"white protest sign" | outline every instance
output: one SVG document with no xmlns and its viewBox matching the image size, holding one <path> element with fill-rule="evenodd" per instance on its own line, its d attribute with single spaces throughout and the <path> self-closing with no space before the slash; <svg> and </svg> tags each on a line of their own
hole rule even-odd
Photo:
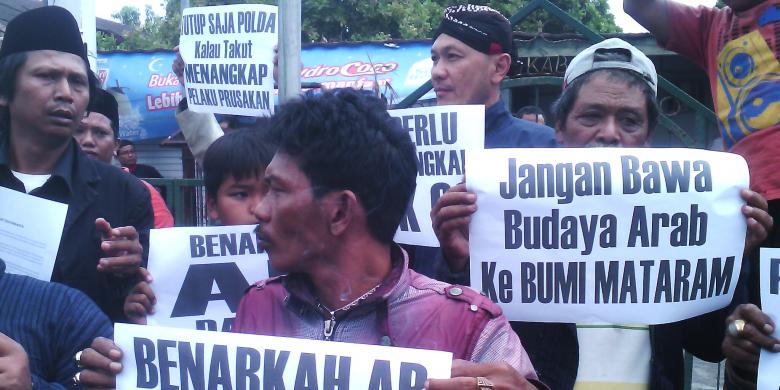
<svg viewBox="0 0 780 390">
<path fill-rule="evenodd" d="M 725 307 L 730 301 L 739 275 L 747 223 L 741 212 L 740 190 L 749 186 L 747 165 L 739 155 L 690 149 L 635 149 L 609 148 L 567 149 L 497 149 L 467 153 L 468 186 L 477 196 L 477 210 L 470 224 L 471 284 L 500 305 L 509 320 L 549 322 L 656 324 L 678 321 Z"/>
<path fill-rule="evenodd" d="M 224 389 L 313 389 L 422 390 L 427 378 L 444 379 L 449 378 L 453 354 L 447 352 L 301 339 L 226 333 L 219 333 L 135 325 L 116 323 L 114 341 L 123 351 L 123 371 L 117 378 L 117 390 L 142 389 L 215 389 L 219 386 Z"/>
<path fill-rule="evenodd" d="M 468 106 L 440 106 L 393 110 L 389 111 L 390 115 L 399 120 L 402 128 L 408 132 L 417 149 L 416 161 L 418 170 L 417 185 L 412 205 L 401 222 L 395 237 L 396 242 L 415 245 L 438 247 L 439 243 L 433 230 L 430 215 L 432 207 L 443 193 L 463 180 L 465 168 L 466 149 L 484 149 L 484 105 L 470 105 Z"/>
<path fill-rule="evenodd" d="M 23 275 L 50 282 L 55 263 L 67 213 L 68 205 L 33 196 L 6 188 L 0 187 L 0 221 L 0 258 L 6 265 L 6 272 Z"/>
<path fill-rule="evenodd" d="M 273 46 L 277 43 L 278 15 L 276 6 L 253 4 L 186 8 L 182 14 L 179 50 L 185 63 L 185 75 L 186 95 L 189 107 L 192 111 L 252 116 L 268 116 L 274 113 L 274 82 L 272 74 Z"/>
<path fill-rule="evenodd" d="M 149 270 L 154 279 L 151 285 L 157 299 L 154 315 L 147 317 L 148 324 L 192 329 L 229 331 L 239 303 L 250 283 L 268 278 L 269 270 L 268 256 L 257 244 L 254 225 L 203 227 L 188 227 L 161 229 L 152 229 L 150 235 Z"/>
<path fill-rule="evenodd" d="M 776 324 L 780 324 L 780 249 L 774 248 L 760 248 L 760 273 L 761 303 L 762 309 Z M 766 389 L 777 390 L 780 386 L 780 353 L 772 353 L 761 348 L 758 372 L 757 388 L 760 390 Z M 780 333 L 775 326 L 773 337 L 780 338 Z"/>
</svg>

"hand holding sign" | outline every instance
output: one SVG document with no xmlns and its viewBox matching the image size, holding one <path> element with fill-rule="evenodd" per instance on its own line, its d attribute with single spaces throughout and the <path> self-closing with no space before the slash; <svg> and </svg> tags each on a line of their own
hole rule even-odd
<svg viewBox="0 0 780 390">
<path fill-rule="evenodd" d="M 0 389 L 5 390 L 19 390 L 32 388 L 28 359 L 27 355 L 22 346 L 4 334 L 0 333 Z"/>
<path fill-rule="evenodd" d="M 762 243 L 767 237 L 773 226 L 773 218 L 768 213 L 768 204 L 766 199 L 758 193 L 744 188 L 739 195 L 748 203 L 742 207 L 742 211 L 747 220 L 747 230 L 744 253 L 745 256 Z"/>
<path fill-rule="evenodd" d="M 82 387 L 86 389 L 96 389 L 115 388 L 116 377 L 122 370 L 122 365 L 120 362 L 122 358 L 122 352 L 111 340 L 101 337 L 95 339 L 90 347 L 82 351 L 81 357 L 79 362 L 85 368 L 80 372 L 79 379 Z"/>
<path fill-rule="evenodd" d="M 147 314 L 155 314 L 154 306 L 156 303 L 156 297 L 150 285 L 152 277 L 148 270 L 144 268 L 138 268 L 143 280 L 137 283 L 131 290 L 125 300 L 124 307 L 124 313 L 132 323 L 145 325 Z"/>
<path fill-rule="evenodd" d="M 451 369 L 451 379 L 431 379 L 426 383 L 425 388 L 429 390 L 473 390 L 478 377 L 486 379 L 492 384 L 492 388 L 496 390 L 517 390 L 536 389 L 536 387 L 530 383 L 506 362 L 484 363 L 480 364 L 462 360 L 454 360 Z"/>
<path fill-rule="evenodd" d="M 112 228 L 110 224 L 103 218 L 98 218 L 95 222 L 96 229 L 101 233 L 103 240 L 101 243 L 101 248 L 106 257 L 101 258 L 97 267 L 98 271 L 103 272 L 110 273 L 120 277 L 126 277 L 131 276 L 137 272 L 142 263 L 142 257 L 143 249 L 139 241 L 139 237 L 136 229 L 132 226 L 127 226 L 116 228 Z"/>
<path fill-rule="evenodd" d="M 744 327 L 734 335 L 731 330 L 727 331 L 722 345 L 722 349 L 730 365 L 755 377 L 758 369 L 759 353 L 761 348 L 780 353 L 780 342 L 771 336 L 774 330 L 774 322 L 756 306 L 752 304 L 739 305 L 726 321 L 730 328 L 737 328 L 730 324 L 744 320 Z"/>
<path fill-rule="evenodd" d="M 462 183 L 451 188 L 439 198 L 431 211 L 431 216 L 434 231 L 439 242 L 445 259 L 453 272 L 459 272 L 465 269 L 469 256 L 469 243 L 468 238 L 471 216 L 476 210 L 476 195 L 466 191 L 466 185 Z"/>
</svg>

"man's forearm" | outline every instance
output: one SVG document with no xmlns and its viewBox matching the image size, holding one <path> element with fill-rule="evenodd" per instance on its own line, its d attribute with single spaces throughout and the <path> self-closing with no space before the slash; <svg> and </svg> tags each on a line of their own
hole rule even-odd
<svg viewBox="0 0 780 390">
<path fill-rule="evenodd" d="M 656 37 L 660 44 L 664 44 L 668 41 L 669 35 L 666 14 L 666 0 L 624 0 L 623 5 L 623 10 Z"/>
<path fill-rule="evenodd" d="M 659 2 L 658 0 L 623 0 L 623 11 L 632 16 L 637 13 L 638 13 L 641 8 L 646 5 L 652 5 Z"/>
<path fill-rule="evenodd" d="M 213 142 L 224 134 L 213 114 L 194 112 L 187 109 L 176 113 L 176 119 L 188 145 L 197 163 L 201 165 L 206 151 Z"/>
</svg>

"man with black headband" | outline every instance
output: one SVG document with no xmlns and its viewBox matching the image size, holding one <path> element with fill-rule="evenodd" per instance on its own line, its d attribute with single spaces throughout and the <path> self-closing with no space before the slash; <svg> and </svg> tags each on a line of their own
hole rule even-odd
<svg viewBox="0 0 780 390">
<path fill-rule="evenodd" d="M 438 105 L 473 104 L 482 104 L 486 105 L 485 118 L 485 148 L 555 147 L 554 133 L 551 128 L 515 118 L 507 109 L 500 97 L 500 85 L 512 66 L 512 27 L 508 20 L 497 11 L 489 7 L 468 4 L 448 7 L 441 23 L 435 32 L 431 53 L 433 64 L 431 77 Z M 414 267 L 419 272 L 455 283 L 468 283 L 468 274 L 450 275 L 446 272 L 444 263 L 457 264 L 453 269 L 463 269 L 467 261 L 468 251 L 467 229 L 469 216 L 473 211 L 474 195 L 466 192 L 465 184 L 453 187 L 441 197 L 432 210 L 433 224 L 441 248 L 414 247 Z M 457 213 L 451 214 L 454 209 Z"/>
<path fill-rule="evenodd" d="M 433 63 L 431 78 L 438 105 L 482 104 L 486 106 L 485 117 L 485 148 L 555 147 L 554 131 L 548 127 L 513 117 L 500 97 L 500 85 L 512 66 L 512 27 L 508 20 L 497 11 L 489 7 L 468 4 L 448 7 L 441 23 L 435 32 L 431 55 Z M 471 209 L 473 195 L 466 192 L 465 184 L 453 187 L 439 199 L 432 211 L 433 225 L 442 249 L 416 246 L 412 248 L 415 271 L 454 283 L 468 283 L 468 274 L 451 275 L 446 271 L 445 259 L 459 264 L 458 269 L 462 269 L 467 259 L 468 244 L 466 230 L 468 223 L 467 217 L 472 211 L 451 216 L 448 212 L 454 205 L 459 210 Z"/>
<path fill-rule="evenodd" d="M 508 20 L 497 11 L 485 6 L 467 5 L 449 6 L 440 25 L 434 34 L 434 41 L 431 51 L 433 65 L 431 77 L 438 105 L 481 104 L 486 106 L 485 125 L 485 148 L 506 147 L 555 147 L 552 128 L 520 121 L 512 117 L 500 97 L 501 82 L 508 74 L 513 62 L 512 28 Z"/>
<path fill-rule="evenodd" d="M 438 104 L 482 104 L 486 105 L 485 120 L 485 148 L 552 147 L 556 145 L 553 129 L 513 117 L 500 97 L 501 82 L 509 72 L 513 61 L 512 28 L 510 22 L 497 11 L 489 7 L 466 4 L 448 7 L 440 25 L 434 34 L 434 41 L 431 51 L 433 63 L 431 77 Z M 476 210 L 476 195 L 466 191 L 465 183 L 453 187 L 438 200 L 431 211 L 433 227 L 442 248 L 414 247 L 414 269 L 454 284 L 469 284 L 468 255 L 468 226 L 471 214 Z M 542 350 L 544 340 L 539 340 L 537 331 L 540 327 L 553 328 L 560 335 L 559 342 L 566 344 L 576 343 L 576 330 L 572 324 L 541 324 L 523 323 L 524 329 L 518 333 L 533 362 L 535 353 L 553 356 L 559 367 L 576 371 L 577 356 L 559 356 L 554 351 Z M 541 380 L 553 388 L 564 388 L 573 386 L 574 378 L 560 380 L 554 376 L 549 376 Z M 540 374 L 548 372 L 536 367 Z M 553 359 L 541 359 L 546 363 Z"/>
<path fill-rule="evenodd" d="M 68 11 L 59 7 L 42 7 L 22 13 L 9 23 L 0 50 L 0 186 L 68 205 L 61 241 L 51 279 L 84 291 L 114 321 L 122 319 L 124 296 L 144 259 L 143 250 L 148 244 L 148 232 L 153 223 L 149 194 L 138 180 L 109 165 L 90 159 L 80 149 L 72 137 L 86 112 L 96 82 L 89 69 L 86 52 L 77 23 Z"/>
</svg>

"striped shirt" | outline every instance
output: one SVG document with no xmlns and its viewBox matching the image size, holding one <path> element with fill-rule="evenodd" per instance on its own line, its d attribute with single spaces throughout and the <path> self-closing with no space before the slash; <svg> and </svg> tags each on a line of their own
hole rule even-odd
<svg viewBox="0 0 780 390">
<path fill-rule="evenodd" d="M 0 331 L 20 344 L 26 350 L 34 389 L 72 389 L 71 380 L 78 370 L 73 359 L 75 353 L 91 345 L 93 339 L 100 336 L 112 339 L 113 331 L 112 324 L 101 310 L 85 295 L 79 291 L 60 284 L 40 281 L 29 277 L 5 273 L 5 263 L 0 259 Z"/>
</svg>

